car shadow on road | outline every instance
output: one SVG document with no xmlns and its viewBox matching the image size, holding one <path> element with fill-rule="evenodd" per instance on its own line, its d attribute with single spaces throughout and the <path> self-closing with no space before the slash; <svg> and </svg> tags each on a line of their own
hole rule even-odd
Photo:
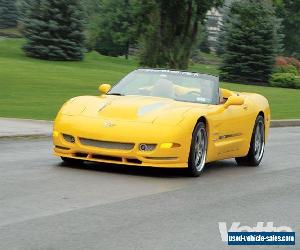
<svg viewBox="0 0 300 250">
<path fill-rule="evenodd" d="M 90 170 L 98 172 L 103 172 L 117 174 L 131 175 L 140 176 L 160 178 L 181 178 L 185 177 L 187 178 L 191 177 L 187 169 L 181 168 L 162 168 L 152 167 L 132 166 L 116 164 L 87 162 L 77 164 L 73 164 L 61 162 L 58 166 L 70 168 L 75 169 L 86 170 Z M 209 163 L 207 163 L 201 175 L 203 177 L 207 177 L 215 174 L 221 171 L 222 172 L 235 168 L 236 170 L 237 166 L 234 161 L 227 160 L 225 161 L 220 161 Z"/>
</svg>

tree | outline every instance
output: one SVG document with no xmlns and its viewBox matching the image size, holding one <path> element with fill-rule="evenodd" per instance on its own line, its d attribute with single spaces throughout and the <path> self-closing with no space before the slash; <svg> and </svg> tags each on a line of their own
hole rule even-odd
<svg viewBox="0 0 300 250">
<path fill-rule="evenodd" d="M 209 34 L 207 28 L 207 26 L 206 25 L 202 25 L 200 31 L 200 35 L 201 35 L 199 43 L 199 46 L 198 46 L 201 51 L 206 53 L 210 53 L 210 46 L 208 38 L 209 38 Z"/>
<path fill-rule="evenodd" d="M 100 30 L 96 43 L 95 49 L 102 54 L 112 56 L 126 55 L 124 56 L 128 59 L 129 49 L 130 46 L 136 44 L 137 39 L 135 18 L 134 17 L 134 5 L 138 3 L 132 0 L 106 0 L 103 4 L 103 8 L 102 15 L 99 26 Z"/>
<path fill-rule="evenodd" d="M 216 50 L 216 54 L 219 56 L 221 56 L 224 52 L 224 47 L 223 49 L 225 35 L 224 24 L 228 23 L 229 19 L 228 21 L 230 10 L 231 8 L 230 7 L 232 2 L 228 0 L 227 1 L 225 0 L 222 12 L 223 13 L 222 20 L 221 19 L 222 24 L 220 27 L 220 29 L 217 36 Z"/>
<path fill-rule="evenodd" d="M 284 36 L 283 40 L 284 48 L 284 54 L 288 56 L 292 56 L 296 57 L 300 60 L 300 34 L 299 30 L 300 24 L 300 0 L 281 0 L 283 1 L 278 1 L 276 5 L 277 7 L 277 14 L 279 18 L 282 18 L 283 32 Z"/>
<path fill-rule="evenodd" d="M 36 0 L 19 0 L 18 2 L 17 0 L 18 17 L 19 20 L 21 24 L 26 21 L 26 18 L 30 13 L 31 6 L 34 4 Z"/>
<path fill-rule="evenodd" d="M 16 0 L 0 0 L 0 28 L 7 28 L 16 27 L 17 25 L 17 15 Z"/>
<path fill-rule="evenodd" d="M 82 0 L 85 7 L 86 24 L 87 22 L 86 29 L 86 34 L 85 47 L 90 51 L 95 49 L 96 42 L 98 38 L 99 34 L 99 24 L 101 21 L 103 10 L 103 1 L 105 0 Z"/>
<path fill-rule="evenodd" d="M 276 54 L 278 54 L 280 50 L 280 33 L 279 35 L 280 24 L 279 20 L 275 17 L 275 11 L 271 4 L 267 1 L 261 1 L 246 0 L 233 3 L 223 28 L 223 47 L 224 51 L 222 55 L 223 62 L 221 66 L 221 79 L 235 82 L 256 83 L 267 83 L 272 72 Z"/>
<path fill-rule="evenodd" d="M 79 0 L 35 0 L 31 6 L 30 4 L 30 9 L 24 21 L 24 26 L 26 41 L 26 43 L 23 48 L 26 54 L 31 57 L 49 60 L 83 60 L 84 40 L 84 35 L 83 31 L 84 27 L 84 12 Z"/>
<path fill-rule="evenodd" d="M 187 68 L 192 48 L 195 43 L 197 38 L 198 26 L 205 18 L 207 11 L 213 7 L 221 4 L 221 0 L 172 0 L 150 0 L 152 7 L 151 11 L 145 18 L 147 17 L 149 21 L 149 27 L 147 28 L 142 40 L 140 63 L 144 65 L 152 67 L 168 67 L 172 68 L 185 69 Z"/>
</svg>

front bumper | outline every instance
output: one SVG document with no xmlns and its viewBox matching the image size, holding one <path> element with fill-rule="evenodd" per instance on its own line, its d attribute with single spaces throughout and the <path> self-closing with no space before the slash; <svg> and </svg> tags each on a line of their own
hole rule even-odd
<svg viewBox="0 0 300 250">
<path fill-rule="evenodd" d="M 190 143 L 189 133 L 185 134 L 176 127 L 168 126 L 160 126 L 149 123 L 142 123 L 118 121 L 112 121 L 117 126 L 111 127 L 103 127 L 105 120 L 85 117 L 71 116 L 62 116 L 60 119 L 55 121 L 53 138 L 54 150 L 54 154 L 58 156 L 83 160 L 88 161 L 109 163 L 129 165 L 155 167 L 178 168 L 187 168 Z M 99 146 L 84 144 L 82 138 L 115 143 L 130 143 L 134 146 L 129 149 L 107 148 Z M 156 144 L 155 150 L 150 151 L 140 151 L 140 144 Z M 168 148 L 160 147 L 166 143 L 175 143 L 180 146 Z M 69 142 L 64 138 L 63 134 L 74 136 L 74 142 Z"/>
</svg>

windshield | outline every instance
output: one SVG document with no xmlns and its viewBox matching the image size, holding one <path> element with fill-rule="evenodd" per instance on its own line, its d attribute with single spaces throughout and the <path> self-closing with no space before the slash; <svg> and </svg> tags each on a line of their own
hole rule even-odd
<svg viewBox="0 0 300 250">
<path fill-rule="evenodd" d="M 179 101 L 210 104 L 217 104 L 219 95 L 219 81 L 217 77 L 196 73 L 178 71 L 168 70 L 139 69 L 132 72 L 122 79 L 118 84 L 114 86 L 108 94 L 113 95 L 135 95 L 161 97 L 173 99 Z"/>
</svg>

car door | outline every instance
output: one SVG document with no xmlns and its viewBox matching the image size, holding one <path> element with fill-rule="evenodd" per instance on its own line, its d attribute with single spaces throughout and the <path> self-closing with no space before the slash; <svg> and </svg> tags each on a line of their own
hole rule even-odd
<svg viewBox="0 0 300 250">
<path fill-rule="evenodd" d="M 216 155 L 216 159 L 223 159 L 230 158 L 238 156 L 245 151 L 245 147 L 247 147 L 249 135 L 249 125 L 252 121 L 252 117 L 246 102 L 241 105 L 231 105 L 223 109 L 211 117 L 212 134 L 212 138 Z"/>
</svg>

